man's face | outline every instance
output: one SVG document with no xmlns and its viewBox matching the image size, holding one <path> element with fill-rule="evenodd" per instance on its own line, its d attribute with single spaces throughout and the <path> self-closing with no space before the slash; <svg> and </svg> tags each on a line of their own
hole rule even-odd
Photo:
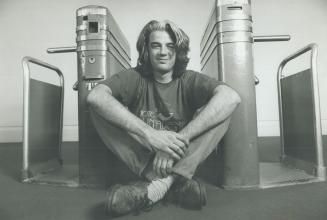
<svg viewBox="0 0 327 220">
<path fill-rule="evenodd" d="M 158 73 L 164 74 L 169 72 L 173 70 L 175 64 L 176 58 L 176 54 L 175 47 L 174 43 L 169 35 L 166 31 L 155 31 L 150 34 L 149 41 L 148 49 L 149 57 L 152 67 L 153 71 L 160 72 Z"/>
</svg>

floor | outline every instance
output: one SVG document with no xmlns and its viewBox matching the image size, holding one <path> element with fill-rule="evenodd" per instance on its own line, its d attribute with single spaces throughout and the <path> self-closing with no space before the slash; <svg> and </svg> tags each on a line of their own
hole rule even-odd
<svg viewBox="0 0 327 220">
<path fill-rule="evenodd" d="M 320 220 L 327 219 L 327 182 L 316 183 L 278 188 L 240 191 L 227 191 L 207 183 L 207 190 L 208 198 L 207 205 L 200 211 L 194 211 L 186 210 L 171 204 L 166 205 L 160 204 L 156 205 L 152 211 L 143 213 L 137 216 L 131 215 L 118 218 L 116 219 L 184 219 L 191 220 L 196 219 L 251 220 L 257 219 L 272 220 Z M 75 220 L 95 220 L 108 219 L 104 212 L 103 205 L 105 198 L 105 190 L 58 187 L 21 183 L 21 143 L 13 143 L 11 144 L 0 144 L 0 220 Z M 69 159 L 74 160 L 73 150 Z"/>
</svg>

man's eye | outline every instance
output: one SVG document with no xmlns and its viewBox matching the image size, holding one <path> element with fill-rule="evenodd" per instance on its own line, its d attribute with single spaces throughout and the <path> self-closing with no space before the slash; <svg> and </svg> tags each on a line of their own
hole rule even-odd
<svg viewBox="0 0 327 220">
<path fill-rule="evenodd" d="M 154 48 L 159 48 L 161 46 L 157 44 L 152 44 L 151 47 Z"/>
<path fill-rule="evenodd" d="M 170 49 L 175 49 L 175 46 L 173 45 L 168 45 L 167 47 Z"/>
</svg>

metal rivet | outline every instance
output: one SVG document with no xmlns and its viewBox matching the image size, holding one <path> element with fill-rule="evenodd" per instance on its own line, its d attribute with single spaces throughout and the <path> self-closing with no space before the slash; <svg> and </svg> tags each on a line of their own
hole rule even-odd
<svg viewBox="0 0 327 220">
<path fill-rule="evenodd" d="M 88 59 L 90 64 L 91 62 L 92 64 L 95 62 L 95 58 L 93 57 L 91 57 Z"/>
</svg>

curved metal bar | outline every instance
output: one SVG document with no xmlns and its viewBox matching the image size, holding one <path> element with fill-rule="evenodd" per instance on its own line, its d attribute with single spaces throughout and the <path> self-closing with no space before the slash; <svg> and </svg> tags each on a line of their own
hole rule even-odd
<svg viewBox="0 0 327 220">
<path fill-rule="evenodd" d="M 29 121 L 29 106 L 30 84 L 30 72 L 29 63 L 32 63 L 52 70 L 56 72 L 60 78 L 61 93 L 60 96 L 61 103 L 60 104 L 61 108 L 60 117 L 59 143 L 59 156 L 61 161 L 61 149 L 63 122 L 63 118 L 64 96 L 64 77 L 62 73 L 58 68 L 54 66 L 37 59 L 31 57 L 25 56 L 22 60 L 24 79 L 24 86 L 23 92 L 24 90 L 23 101 L 23 124 L 24 122 L 23 131 L 23 171 L 28 171 L 28 141 L 29 141 L 28 137 L 29 133 L 28 129 Z"/>
<path fill-rule="evenodd" d="M 283 76 L 282 72 L 286 64 L 290 61 L 309 51 L 311 51 L 310 63 L 312 75 L 312 80 L 311 82 L 313 90 L 314 104 L 315 131 L 316 140 L 317 166 L 317 173 L 318 177 L 325 179 L 325 171 L 323 159 L 323 146 L 322 142 L 321 121 L 320 111 L 319 92 L 318 84 L 317 63 L 317 44 L 312 43 L 299 50 L 293 54 L 285 58 L 280 64 L 278 68 L 277 78 L 278 98 L 279 108 L 280 130 L 281 134 L 280 135 L 281 139 L 282 155 L 283 158 L 284 154 L 283 121 L 282 104 L 281 91 L 281 87 L 280 82 Z"/>
</svg>

